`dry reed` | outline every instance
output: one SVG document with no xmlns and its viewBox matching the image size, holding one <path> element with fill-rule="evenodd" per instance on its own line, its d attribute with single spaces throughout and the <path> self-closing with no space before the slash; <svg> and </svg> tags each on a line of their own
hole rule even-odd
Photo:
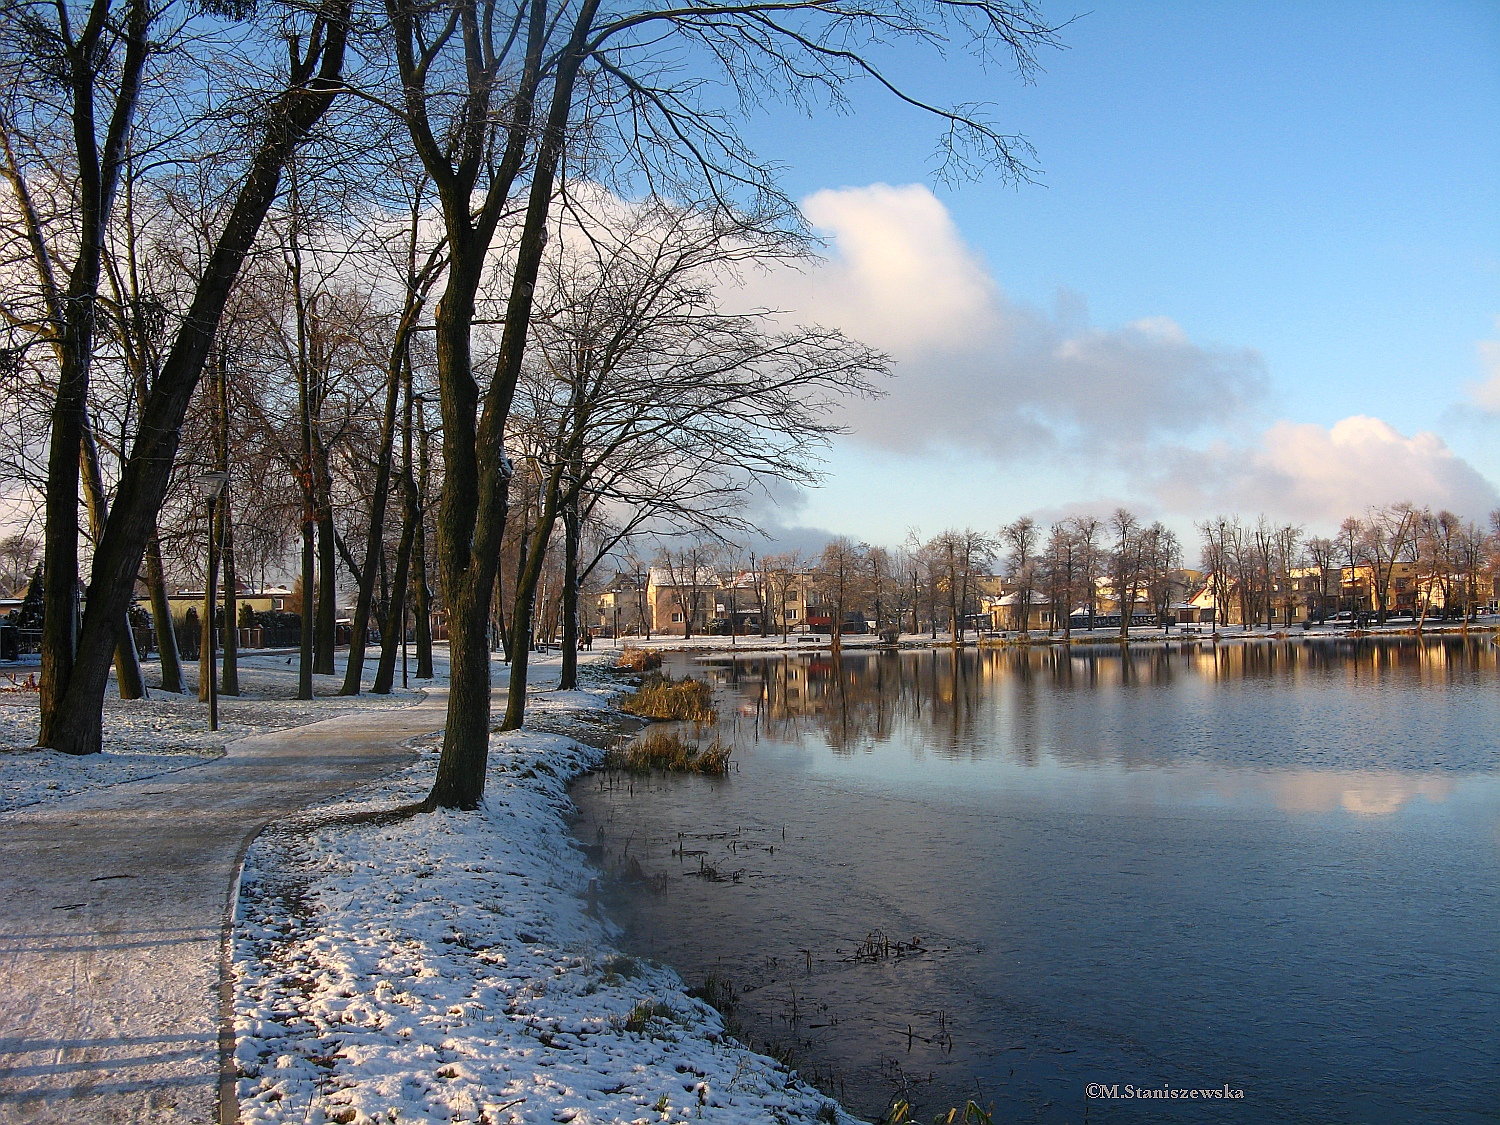
<svg viewBox="0 0 1500 1125">
<path fill-rule="evenodd" d="M 687 772 L 711 775 L 724 775 L 728 769 L 732 748 L 724 744 L 716 737 L 706 746 L 685 739 L 678 733 L 651 729 L 631 742 L 609 751 L 604 767 L 635 773 L 645 773 L 655 769 L 673 772 Z"/>
<path fill-rule="evenodd" d="M 646 672 L 659 668 L 662 663 L 661 654 L 634 647 L 626 646 L 622 652 L 616 665 L 620 670 L 636 672 Z"/>
<path fill-rule="evenodd" d="M 705 682 L 690 677 L 674 682 L 670 676 L 651 676 L 634 692 L 620 700 L 619 707 L 626 712 L 644 718 L 655 720 L 682 720 L 700 723 L 714 723 L 717 719 L 711 687 Z"/>
</svg>

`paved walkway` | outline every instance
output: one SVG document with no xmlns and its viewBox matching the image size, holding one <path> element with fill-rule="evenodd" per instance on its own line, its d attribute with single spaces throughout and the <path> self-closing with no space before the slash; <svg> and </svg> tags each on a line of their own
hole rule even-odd
<svg viewBox="0 0 1500 1125">
<path fill-rule="evenodd" d="M 243 851 L 267 823 L 387 773 L 410 760 L 404 742 L 442 727 L 447 692 L 440 689 L 415 708 L 353 714 L 232 744 L 225 758 L 203 765 L 0 815 L 0 1122 L 134 1123 L 207 1125 L 220 1119 L 220 1041 L 226 922 L 234 903 L 235 877 Z M 226 1120 L 236 1118 L 231 1096 Z"/>
</svg>

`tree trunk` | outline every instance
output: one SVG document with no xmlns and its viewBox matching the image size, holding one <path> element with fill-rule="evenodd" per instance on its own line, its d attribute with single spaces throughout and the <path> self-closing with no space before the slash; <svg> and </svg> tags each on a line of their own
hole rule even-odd
<svg viewBox="0 0 1500 1125">
<path fill-rule="evenodd" d="M 382 425 L 380 450 L 370 517 L 367 529 L 364 561 L 353 619 L 344 680 L 340 695 L 357 695 L 360 691 L 374 585 L 374 561 L 381 559 L 383 575 L 385 517 L 394 451 L 394 439 L 399 392 L 404 383 L 403 374 L 408 366 L 405 353 L 407 338 L 403 330 L 391 357 Z M 408 406 L 405 431 L 410 432 L 410 411 Z M 382 661 L 387 646 L 382 634 Z M 403 540 L 408 533 L 403 528 Z"/>
<path fill-rule="evenodd" d="M 234 556 L 233 524 L 229 491 L 226 487 L 219 505 L 221 554 L 223 573 L 223 657 L 220 695 L 236 696 L 240 694 L 237 663 L 238 649 L 238 628 L 235 561 Z"/>
<path fill-rule="evenodd" d="M 409 569 L 413 553 L 414 541 L 419 534 L 422 517 L 418 501 L 416 484 L 412 474 L 412 430 L 413 406 L 409 365 L 403 383 L 404 398 L 402 463 L 400 476 L 402 500 L 402 526 L 393 585 L 381 631 L 381 655 L 372 691 L 388 695 L 393 684 L 395 663 L 398 650 L 404 642 Z"/>
<path fill-rule="evenodd" d="M 61 735 L 66 715 L 62 703 L 71 684 L 76 662 L 78 579 L 78 493 L 83 421 L 88 377 L 86 360 L 63 360 L 55 404 L 52 412 L 45 505 L 44 542 L 44 603 L 41 644 L 39 745 L 81 753 L 97 752 L 97 745 L 72 748 Z"/>
<path fill-rule="evenodd" d="M 52 659 L 52 697 L 43 700 L 42 725 L 46 746 L 69 753 L 96 753 L 101 746 L 103 695 L 120 622 L 128 609 L 146 545 L 168 485 L 184 417 L 233 284 L 278 189 L 281 173 L 293 151 L 343 88 L 341 75 L 348 24 L 349 0 L 328 0 L 318 13 L 317 53 L 293 62 L 290 86 L 266 109 L 264 130 L 218 239 L 207 260 L 183 322 L 142 413 L 134 447 L 124 467 L 103 537 L 96 544 L 87 607 L 75 655 L 68 646 L 59 646 L 72 661 L 70 676 L 58 679 L 56 654 Z M 65 442 L 73 497 L 65 506 L 76 527 L 77 445 Z M 53 482 L 48 480 L 48 531 L 54 530 Z M 60 579 L 71 591 L 77 582 L 75 541 L 71 573 Z M 59 623 L 53 613 L 54 649 L 59 627 L 71 630 L 71 621 Z M 68 567 L 53 562 L 46 576 Z"/>
<path fill-rule="evenodd" d="M 444 478 L 436 538 L 436 549 L 449 625 L 450 689 L 447 719 L 437 776 L 427 803 L 435 807 L 475 809 L 484 791 L 490 729 L 490 659 L 488 633 L 491 597 L 503 534 L 510 466 L 502 457 L 479 459 L 477 425 L 478 395 L 472 372 L 470 337 L 475 292 L 482 274 L 485 248 L 464 247 L 453 243 L 448 286 L 436 309 L 435 324 L 437 369 L 442 390 Z"/>
<path fill-rule="evenodd" d="M 335 654 L 337 635 L 337 610 L 335 530 L 327 488 L 319 486 L 319 509 L 317 523 L 317 579 L 314 673 L 331 676 L 335 671 Z"/>
<path fill-rule="evenodd" d="M 301 574 L 301 613 L 299 647 L 298 699 L 310 700 L 314 697 L 313 684 L 313 626 L 314 614 L 313 591 L 315 580 L 314 541 L 314 522 L 308 512 L 304 517 L 302 529 Z"/>
<path fill-rule="evenodd" d="M 417 654 L 417 679 L 434 679 L 431 624 L 432 594 L 427 570 L 426 531 L 426 508 L 429 477 L 429 456 L 428 437 L 419 400 L 417 413 L 419 470 L 417 490 L 418 520 L 416 524 L 413 548 L 412 578 L 415 586 L 415 616 L 414 629 Z"/>
<path fill-rule="evenodd" d="M 542 506 L 537 522 L 528 539 L 524 540 L 526 567 L 518 577 L 512 607 L 511 665 L 506 711 L 500 729 L 504 731 L 519 729 L 524 724 L 526 691 L 530 648 L 527 642 L 535 614 L 536 593 L 545 563 L 547 548 L 557 516 L 560 471 L 554 470 L 543 486 Z"/>
<path fill-rule="evenodd" d="M 562 618 L 562 666 L 559 686 L 561 690 L 576 690 L 578 681 L 578 558 L 580 535 L 579 519 L 575 499 L 570 501 L 563 510 L 564 534 L 564 577 L 561 602 Z"/>
<path fill-rule="evenodd" d="M 490 660 L 485 629 L 489 586 L 488 580 L 477 589 L 449 584 L 445 593 L 450 615 L 450 696 L 443 748 L 429 805 L 465 809 L 476 809 L 483 794 L 489 742 Z M 440 526 L 439 539 L 445 537 Z"/>
<path fill-rule="evenodd" d="M 238 649 L 238 627 L 232 509 L 232 488 L 226 476 L 226 485 L 219 498 L 218 511 L 219 524 L 217 537 L 220 545 L 223 570 L 223 661 L 220 695 L 239 696 L 237 659 Z M 230 418 L 227 376 L 227 356 L 221 351 L 218 371 L 219 441 L 219 469 L 227 474 L 229 470 L 229 438 Z"/>
<path fill-rule="evenodd" d="M 395 569 L 386 615 L 381 628 L 381 652 L 376 674 L 371 689 L 374 694 L 389 694 L 393 685 L 395 665 L 404 629 L 403 622 L 409 571 L 415 527 L 412 514 L 408 511 L 404 516 Z"/>
<path fill-rule="evenodd" d="M 384 621 L 386 613 L 388 612 L 391 594 L 388 560 L 388 553 L 382 545 L 378 554 L 379 562 L 379 595 L 374 601 L 374 611 L 377 621 Z"/>
<path fill-rule="evenodd" d="M 432 603 L 431 590 L 427 577 L 425 541 L 425 518 L 420 513 L 415 529 L 413 548 L 412 578 L 414 585 L 414 620 L 413 627 L 417 658 L 416 678 L 421 679 L 432 679 L 434 675 L 432 648 L 431 609 Z"/>
<path fill-rule="evenodd" d="M 200 624 L 200 640 L 198 690 L 198 700 L 208 702 L 213 678 L 212 668 L 219 560 L 219 546 L 215 535 L 218 506 L 214 501 L 210 501 L 208 522 L 209 530 L 208 562 Z"/>
<path fill-rule="evenodd" d="M 519 617 L 517 607 L 520 603 L 520 593 L 524 578 L 529 568 L 528 563 L 533 526 L 530 522 L 530 506 L 528 502 L 518 538 L 513 606 L 511 610 L 512 624 L 506 643 L 505 659 L 509 663 L 514 663 L 516 646 L 530 648 L 532 641 L 534 612 L 529 611 L 523 628 L 515 627 Z"/>
<path fill-rule="evenodd" d="M 495 614 L 503 661 L 509 663 L 512 658 L 512 642 L 511 631 L 506 625 L 506 617 L 503 593 L 503 567 L 497 569 L 494 595 L 495 603 Z"/>
<path fill-rule="evenodd" d="M 183 690 L 181 660 L 165 582 L 158 538 L 154 529 L 146 547 L 147 584 L 151 602 L 153 622 L 160 660 L 162 690 L 180 694 Z"/>
<path fill-rule="evenodd" d="M 484 642 L 493 582 L 503 540 L 511 467 L 504 454 L 504 429 L 522 366 L 558 167 L 571 117 L 573 86 L 587 51 L 586 38 L 598 10 L 598 0 L 582 0 L 568 45 L 557 60 L 551 103 L 533 165 L 524 222 L 518 238 L 499 356 L 481 417 L 469 343 L 476 295 L 488 254 L 489 232 L 481 245 L 467 244 L 449 222 L 449 283 L 435 319 L 438 376 L 442 392 L 445 479 L 438 533 L 439 563 L 450 616 L 451 683 L 447 723 L 436 782 L 427 802 L 433 806 L 476 808 L 484 789 L 489 735 L 489 655 Z M 533 5 L 533 36 L 539 52 L 544 18 L 542 5 Z M 513 611 L 517 621 L 524 620 L 519 604 Z M 444 203 L 469 207 L 468 199 Z"/>
<path fill-rule="evenodd" d="M 80 472 L 91 532 L 97 541 L 102 534 L 107 521 L 107 505 L 103 492 L 102 474 L 96 446 L 89 426 L 85 423 L 81 437 L 81 459 Z M 114 652 L 114 661 L 119 695 L 123 699 L 139 699 L 145 695 L 139 660 L 129 619 L 129 602 L 122 615 Z"/>
</svg>

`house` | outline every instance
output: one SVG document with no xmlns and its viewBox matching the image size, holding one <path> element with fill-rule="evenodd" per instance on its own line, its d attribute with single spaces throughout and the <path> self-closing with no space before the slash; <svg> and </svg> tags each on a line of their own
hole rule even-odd
<svg viewBox="0 0 1500 1125">
<path fill-rule="evenodd" d="M 1378 569 L 1369 563 L 1341 567 L 1340 590 L 1342 607 L 1358 612 L 1375 613 L 1379 611 L 1380 601 L 1378 586 L 1386 567 Z M 1384 609 L 1387 615 L 1415 615 L 1420 612 L 1418 595 L 1421 584 L 1418 564 L 1409 562 L 1396 562 L 1389 565 Z"/>
<path fill-rule="evenodd" d="M 750 571 L 743 571 L 736 574 L 722 577 L 713 595 L 714 617 L 710 624 L 710 631 L 724 635 L 746 635 L 761 632 L 762 597 L 758 575 Z"/>
<path fill-rule="evenodd" d="M 1026 632 L 1049 631 L 1052 627 L 1053 610 L 1049 601 L 1038 593 L 1033 593 L 1025 622 L 1021 620 L 1023 597 L 1017 592 L 999 594 L 983 593 L 979 596 L 982 617 L 988 619 L 980 623 L 998 631 L 1022 631 Z"/>
<path fill-rule="evenodd" d="M 719 574 L 711 568 L 682 569 L 665 567 L 651 567 L 647 573 L 646 599 L 651 631 L 656 634 L 681 636 L 706 634 L 719 584 Z"/>
<path fill-rule="evenodd" d="M 620 572 L 595 597 L 595 628 L 598 635 L 607 637 L 644 635 L 646 631 L 643 612 L 647 604 L 645 574 Z"/>
<path fill-rule="evenodd" d="M 300 608 L 300 596 L 285 586 L 273 586 L 259 591 L 247 586 L 237 587 L 235 598 L 238 606 L 249 606 L 253 612 L 291 612 Z M 201 590 L 180 590 L 169 595 L 168 600 L 174 622 L 181 623 L 190 607 L 201 614 L 205 593 Z M 221 587 L 218 593 L 218 602 L 222 604 L 223 592 Z"/>
<path fill-rule="evenodd" d="M 761 573 L 761 578 L 765 586 L 767 627 L 769 632 L 779 633 L 785 631 L 813 631 L 816 624 L 817 631 L 831 632 L 831 617 L 821 609 L 821 600 L 814 575 L 806 571 L 797 572 L 781 570 Z"/>
</svg>

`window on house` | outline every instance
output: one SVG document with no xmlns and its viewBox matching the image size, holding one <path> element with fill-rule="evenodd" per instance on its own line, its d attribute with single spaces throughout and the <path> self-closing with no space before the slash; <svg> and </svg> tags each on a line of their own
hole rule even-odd
<svg viewBox="0 0 1500 1125">
<path fill-rule="evenodd" d="M 284 598 L 277 597 L 272 599 L 272 609 L 275 611 L 280 611 L 284 610 Z"/>
<path fill-rule="evenodd" d="M 672 613 L 672 623 L 682 623 L 683 619 L 683 616 L 680 612 Z"/>
<path fill-rule="evenodd" d="M 786 620 L 790 621 L 795 620 L 796 614 L 794 610 L 790 609 L 785 611 Z"/>
</svg>

